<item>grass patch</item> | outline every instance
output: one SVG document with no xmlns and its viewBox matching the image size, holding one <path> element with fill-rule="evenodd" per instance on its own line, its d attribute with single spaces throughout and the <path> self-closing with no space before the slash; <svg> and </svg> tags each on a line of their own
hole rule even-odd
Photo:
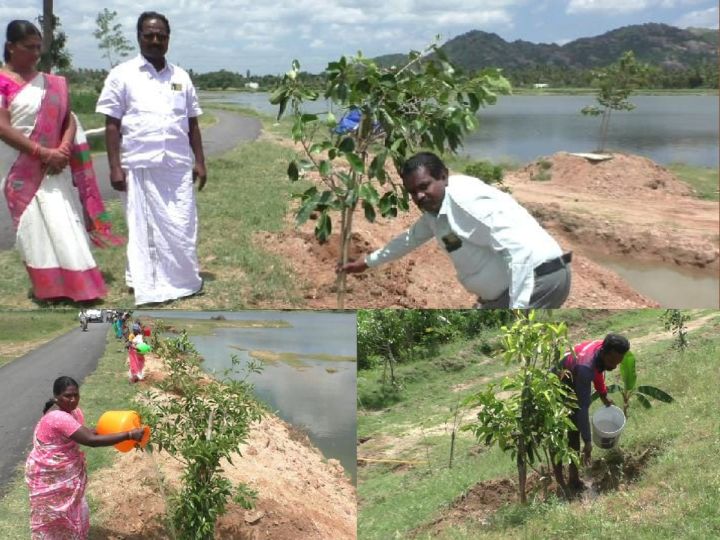
<svg viewBox="0 0 720 540">
<path fill-rule="evenodd" d="M 672 173 L 676 175 L 679 179 L 688 184 L 696 191 L 698 198 L 706 200 L 716 201 L 720 201 L 720 192 L 718 188 L 719 178 L 719 170 L 715 168 L 700 167 L 679 163 L 672 163 L 667 167 Z"/>
<path fill-rule="evenodd" d="M 21 356 L 43 344 L 78 326 L 77 311 L 73 310 L 43 311 L 36 311 L 29 312 L 0 312 L 0 366 L 5 364 Z"/>
<path fill-rule="evenodd" d="M 125 410 L 131 408 L 131 401 L 137 391 L 135 386 L 127 384 L 125 362 L 126 352 L 108 331 L 107 348 L 95 371 L 86 378 L 80 389 L 81 395 L 81 407 L 85 415 L 87 426 L 93 426 L 102 413 L 108 410 Z M 30 537 L 28 491 L 23 474 L 22 463 L 15 479 L 4 497 L 0 501 L 0 530 L 4 539 L 25 539 Z M 82 447 L 87 457 L 88 472 L 90 476 L 98 469 L 112 465 L 117 454 L 113 448 L 98 448 Z M 91 525 L 98 525 L 92 517 L 96 514 L 97 506 L 90 498 L 91 518 Z"/>
<path fill-rule="evenodd" d="M 236 346 L 229 346 L 238 350 L 247 351 L 250 356 L 267 363 L 272 363 L 281 362 L 289 364 L 293 366 L 300 367 L 305 365 L 304 360 L 314 360 L 334 362 L 353 362 L 357 360 L 352 356 L 335 355 L 318 353 L 319 354 L 310 354 L 287 352 L 278 352 L 263 350 L 250 350 Z"/>
<path fill-rule="evenodd" d="M 223 155 L 208 160 L 209 180 L 205 190 L 198 195 L 200 229 L 199 250 L 200 265 L 205 282 L 204 295 L 175 301 L 171 307 L 182 309 L 242 309 L 255 306 L 262 302 L 272 302 L 289 306 L 298 305 L 300 301 L 292 273 L 284 260 L 264 249 L 262 232 L 280 232 L 286 225 L 286 217 L 293 193 L 307 188 L 305 183 L 290 184 L 286 175 L 287 164 L 293 156 L 292 150 L 266 141 L 246 143 Z M 39 307 L 28 296 L 30 284 L 16 250 L 0 251 L 0 304 L 7 307 L 22 308 Z M 124 279 L 125 261 L 125 248 L 121 246 L 93 252 L 108 286 L 108 296 L 97 305 L 104 307 L 133 306 L 134 299 L 127 290 Z M 110 201 L 107 205 L 116 233 L 127 234 L 120 201 Z M 74 305 L 69 302 L 56 304 L 41 303 L 40 307 Z"/>
<path fill-rule="evenodd" d="M 639 450 L 658 444 L 662 451 L 650 461 L 643 476 L 625 490 L 608 493 L 588 503 L 555 501 L 520 506 L 512 503 L 493 515 L 483 524 L 476 520 L 450 528 L 432 538 L 462 539 L 631 537 L 636 538 L 711 538 L 720 535 L 720 520 L 716 510 L 720 500 L 720 473 L 706 458 L 720 452 L 720 427 L 714 411 L 718 408 L 714 377 L 720 352 L 720 318 L 710 316 L 701 327 L 690 331 L 691 348 L 683 354 L 672 348 L 673 339 L 658 319 L 663 310 L 630 310 L 597 312 L 568 310 L 568 320 L 573 341 L 601 337 L 610 330 L 628 335 L 638 360 L 638 383 L 659 386 L 675 397 L 675 404 L 655 403 L 650 410 L 631 404 L 629 421 L 621 441 L 621 448 Z M 457 436 L 453 469 L 448 468 L 450 435 L 428 427 L 449 417 L 458 375 L 469 374 L 470 366 L 451 372 L 431 368 L 444 358 L 471 355 L 470 343 L 454 349 L 443 349 L 436 358 L 424 361 L 425 368 L 415 367 L 423 376 L 404 380 L 400 401 L 377 411 L 359 409 L 358 433 L 363 442 L 359 448 L 368 457 L 368 444 L 380 452 L 393 445 L 403 451 L 400 458 L 424 460 L 428 462 L 404 469 L 392 464 L 368 464 L 358 469 L 359 537 L 370 539 L 408 537 L 412 531 L 445 515 L 452 502 L 477 482 L 500 477 L 515 478 L 514 460 L 497 449 L 481 446 L 465 432 Z M 401 435 L 415 428 L 428 433 L 417 438 L 413 446 L 402 447 Z M 718 313 L 712 310 L 693 310 L 691 321 Z M 492 376 L 505 365 L 497 358 L 487 368 Z M 363 384 L 369 385 L 365 371 L 358 377 L 359 395 Z M 546 315 L 562 321 L 565 310 L 550 312 Z M 607 374 L 608 383 L 616 382 L 617 372 Z M 594 458 L 600 459 L 605 452 L 595 447 Z"/>
<path fill-rule="evenodd" d="M 181 327 L 190 334 L 200 336 L 204 336 L 215 335 L 215 330 L 226 328 L 288 328 L 293 327 L 287 321 L 277 320 L 226 320 L 173 318 L 171 317 L 154 318 L 148 317 L 136 312 L 136 315 L 144 320 L 154 320 L 161 321 L 165 324 L 171 327 Z"/>
</svg>

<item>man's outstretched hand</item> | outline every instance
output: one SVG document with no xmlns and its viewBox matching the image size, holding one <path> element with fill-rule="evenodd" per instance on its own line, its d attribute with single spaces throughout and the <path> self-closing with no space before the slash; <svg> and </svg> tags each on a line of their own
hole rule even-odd
<svg viewBox="0 0 720 540">
<path fill-rule="evenodd" d="M 354 273 L 361 273 L 368 269 L 368 265 L 365 263 L 364 259 L 359 259 L 359 260 L 346 263 L 345 266 L 339 263 L 336 267 L 336 273 L 342 273 L 342 272 L 351 274 Z"/>
</svg>

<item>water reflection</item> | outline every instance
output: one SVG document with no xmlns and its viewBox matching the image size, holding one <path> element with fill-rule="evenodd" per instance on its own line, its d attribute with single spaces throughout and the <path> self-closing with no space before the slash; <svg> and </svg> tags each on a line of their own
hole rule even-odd
<svg viewBox="0 0 720 540">
<path fill-rule="evenodd" d="M 141 313 L 157 318 L 170 318 L 207 319 L 221 315 L 228 320 L 281 320 L 291 324 L 286 328 L 217 328 L 212 335 L 190 335 L 191 339 L 204 360 L 204 368 L 209 371 L 221 371 L 231 366 L 230 356 L 237 355 L 243 366 L 252 355 L 266 360 L 262 373 L 249 378 L 255 387 L 256 395 L 283 419 L 307 433 L 310 439 L 326 458 L 338 459 L 354 482 L 356 478 L 356 314 L 309 311 L 186 312 L 166 311 L 144 311 Z"/>
<path fill-rule="evenodd" d="M 507 160 L 523 163 L 561 151 L 588 152 L 598 147 L 600 118 L 583 116 L 579 113 L 583 107 L 595 104 L 594 96 L 500 96 L 497 104 L 481 110 L 479 115 L 480 129 L 466 137 L 461 153 L 476 159 Z M 631 112 L 613 112 L 610 122 L 606 148 L 642 155 L 662 164 L 678 162 L 707 167 L 718 167 L 718 135 L 719 109 L 717 96 L 631 96 L 636 108 Z M 268 114 L 277 115 L 277 107 L 269 104 L 267 93 L 230 92 L 202 93 L 202 103 L 227 102 L 243 105 Z M 307 112 L 325 112 L 329 108 L 326 102 L 311 103 L 306 106 Z"/>
<path fill-rule="evenodd" d="M 652 264 L 646 264 L 613 258 L 603 255 L 593 255 L 588 255 L 597 263 L 614 271 L 630 284 L 632 288 L 647 297 L 659 302 L 662 308 L 720 308 L 720 280 L 707 273 Z"/>
</svg>

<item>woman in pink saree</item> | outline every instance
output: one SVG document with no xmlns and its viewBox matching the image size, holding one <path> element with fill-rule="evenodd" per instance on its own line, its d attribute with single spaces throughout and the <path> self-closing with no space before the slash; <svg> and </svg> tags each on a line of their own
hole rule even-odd
<svg viewBox="0 0 720 540">
<path fill-rule="evenodd" d="M 84 453 L 80 450 L 79 445 L 95 447 L 108 446 L 127 440 L 140 441 L 143 435 L 143 428 L 115 434 L 99 435 L 84 426 L 84 415 L 78 406 L 79 400 L 78 382 L 64 375 L 55 380 L 53 387 L 54 398 L 47 402 L 41 419 L 34 430 L 33 447 L 26 461 L 26 478 L 30 493 L 30 514 L 31 536 L 33 540 L 45 539 L 84 540 L 89 536 L 89 511 L 85 496 L 87 477 Z"/>
<path fill-rule="evenodd" d="M 76 302 L 102 298 L 106 293 L 105 283 L 90 251 L 88 231 L 93 242 L 101 246 L 121 243 L 112 234 L 94 174 L 86 140 L 77 120 L 69 109 L 67 85 L 64 78 L 37 72 L 36 66 L 40 53 L 41 39 L 39 30 L 30 22 L 15 20 L 8 25 L 4 55 L 6 64 L 0 71 L 0 187 L 3 193 L 16 231 L 16 244 L 31 280 L 34 297 L 41 300 L 69 298 Z"/>
</svg>

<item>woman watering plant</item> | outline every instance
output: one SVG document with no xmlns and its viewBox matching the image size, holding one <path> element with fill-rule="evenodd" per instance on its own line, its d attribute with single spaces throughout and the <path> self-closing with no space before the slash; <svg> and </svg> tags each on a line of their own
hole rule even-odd
<svg viewBox="0 0 720 540">
<path fill-rule="evenodd" d="M 89 530 L 89 511 L 85 496 L 87 477 L 85 456 L 78 445 L 94 447 L 109 446 L 128 440 L 140 441 L 145 433 L 143 428 L 107 435 L 99 435 L 83 425 L 84 416 L 79 406 L 79 384 L 71 377 L 63 376 L 55 380 L 53 387 L 54 397 L 46 402 L 42 416 L 35 429 L 33 439 L 33 448 L 26 461 L 26 478 L 30 494 L 30 520 L 32 539 L 66 538 L 87 539 Z"/>
<path fill-rule="evenodd" d="M 38 299 L 69 298 L 77 302 L 102 298 L 106 292 L 105 283 L 90 251 L 88 233 L 93 242 L 101 246 L 122 243 L 110 233 L 110 227 L 94 174 L 87 144 L 76 118 L 70 111 L 67 85 L 64 78 L 38 72 L 36 68 L 40 55 L 42 41 L 40 31 L 30 21 L 14 20 L 8 24 L 4 49 L 4 65 L 0 70 L 0 185 L 16 232 L 16 243 L 32 284 L 33 294 Z M 81 212 L 78 208 L 78 195 L 83 207 Z"/>
</svg>

